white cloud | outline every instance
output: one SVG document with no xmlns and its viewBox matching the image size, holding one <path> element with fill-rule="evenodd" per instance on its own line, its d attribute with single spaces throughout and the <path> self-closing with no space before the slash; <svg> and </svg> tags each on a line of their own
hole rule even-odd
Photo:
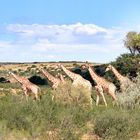
<svg viewBox="0 0 140 140">
<path fill-rule="evenodd" d="M 61 25 L 48 25 L 34 24 L 30 25 L 18 24 L 11 24 L 6 26 L 7 34 L 9 34 L 13 37 L 12 41 L 4 41 L 4 44 L 0 39 L 0 51 L 4 50 L 7 51 L 6 47 L 12 48 L 11 54 L 11 58 L 9 57 L 8 61 L 11 59 L 16 61 L 25 61 L 23 60 L 32 61 L 47 61 L 54 60 L 52 61 L 67 60 L 73 60 L 71 59 L 80 60 L 87 60 L 105 62 L 113 60 L 122 53 L 126 52 L 125 48 L 123 48 L 123 40 L 127 31 L 122 28 L 104 28 L 93 24 L 89 24 L 75 23 L 77 24 Z M 2 57 L 6 60 L 8 57 Z M 18 55 L 14 56 L 15 52 Z M 7 56 L 7 53 L 4 54 Z"/>
<path fill-rule="evenodd" d="M 94 37 L 95 38 L 98 39 L 102 38 L 103 39 L 109 39 L 114 38 L 114 35 L 121 34 L 122 34 L 123 31 L 116 29 L 108 29 L 92 24 L 86 24 L 76 23 L 78 24 L 62 25 L 41 25 L 37 24 L 27 25 L 15 24 L 11 24 L 7 26 L 7 30 L 19 35 L 20 36 L 30 38 L 36 38 L 34 39 L 43 38 L 47 38 L 50 42 L 55 43 L 55 42 L 58 43 L 81 43 L 81 38 L 86 38 L 89 43 L 94 43 L 95 41 Z M 93 40 L 93 41 L 91 40 L 92 38 Z M 84 43 L 83 40 L 82 43 Z M 87 44 L 86 40 L 85 41 Z M 90 42 L 89 40 L 90 38 Z"/>
<path fill-rule="evenodd" d="M 100 32 L 103 33 L 107 33 L 107 30 L 104 28 L 97 26 L 93 24 L 84 24 L 86 25 L 79 23 L 78 23 L 73 27 L 75 28 L 73 28 L 75 33 L 78 34 L 90 35 L 94 35 Z"/>
</svg>

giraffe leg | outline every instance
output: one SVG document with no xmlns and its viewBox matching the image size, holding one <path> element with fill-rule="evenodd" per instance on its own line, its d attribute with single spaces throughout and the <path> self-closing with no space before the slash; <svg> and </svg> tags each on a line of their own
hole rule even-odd
<svg viewBox="0 0 140 140">
<path fill-rule="evenodd" d="M 38 89 L 33 90 L 32 88 L 33 97 L 34 95 L 34 100 L 40 100 L 38 94 Z"/>
<path fill-rule="evenodd" d="M 105 98 L 103 93 L 103 100 L 105 104 L 106 108 L 107 107 L 107 103 Z"/>
<path fill-rule="evenodd" d="M 117 98 L 114 92 L 111 93 L 113 100 L 113 102 L 112 103 L 114 107 L 117 103 L 118 105 Z"/>
<path fill-rule="evenodd" d="M 99 102 L 99 97 L 100 93 L 99 90 L 100 90 L 98 85 L 96 86 L 95 87 L 95 88 L 97 92 L 96 102 L 96 106 L 98 106 Z"/>
<path fill-rule="evenodd" d="M 38 95 L 39 94 L 34 93 L 34 100 L 39 100 Z"/>
<path fill-rule="evenodd" d="M 29 88 L 32 93 L 31 95 L 33 96 L 33 100 L 40 100 L 39 95 L 40 88 L 33 85 L 32 84 Z"/>
<path fill-rule="evenodd" d="M 54 101 L 54 95 L 52 95 L 52 101 Z"/>
<path fill-rule="evenodd" d="M 25 86 L 21 87 L 23 88 L 24 93 L 26 97 L 27 102 L 28 100 L 28 96 L 27 91 L 28 91 L 26 87 Z"/>
<path fill-rule="evenodd" d="M 89 97 L 89 103 L 91 107 L 92 105 L 92 99 L 90 95 Z"/>
<path fill-rule="evenodd" d="M 109 87 L 109 88 L 108 92 L 113 99 L 113 103 L 112 101 L 114 107 L 115 103 L 116 104 L 118 99 L 117 98 L 115 94 L 116 88 L 115 86 L 111 84 Z"/>
<path fill-rule="evenodd" d="M 100 94 L 102 97 L 105 104 L 106 107 L 107 105 L 107 103 L 103 92 L 100 92 Z"/>
<path fill-rule="evenodd" d="M 27 102 L 28 100 L 28 95 L 26 90 L 25 94 Z"/>
<path fill-rule="evenodd" d="M 107 103 L 104 95 L 102 86 L 99 85 L 95 86 L 95 87 L 98 93 L 97 98 L 96 102 L 97 100 L 96 105 L 98 105 L 98 101 L 99 103 L 98 99 L 99 101 L 98 97 L 99 98 L 98 96 L 102 96 L 103 100 L 105 104 L 106 107 L 107 105 Z"/>
<path fill-rule="evenodd" d="M 98 106 L 99 102 L 99 95 L 97 94 L 96 102 L 96 106 Z"/>
<path fill-rule="evenodd" d="M 36 93 L 33 93 L 32 96 L 33 96 L 33 100 L 37 100 L 38 97 Z"/>
</svg>

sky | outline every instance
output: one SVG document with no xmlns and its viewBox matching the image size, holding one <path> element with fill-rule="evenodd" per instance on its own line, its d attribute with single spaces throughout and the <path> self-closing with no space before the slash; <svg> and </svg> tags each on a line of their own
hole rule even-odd
<svg viewBox="0 0 140 140">
<path fill-rule="evenodd" d="M 124 46 L 124 41 L 126 34 L 130 31 L 140 31 L 140 15 L 139 17 L 140 9 L 140 0 L 72 0 L 0 0 L 0 62 L 31 62 L 64 61 L 86 61 L 103 63 L 107 63 L 115 60 L 119 56 L 124 53 L 127 53 L 128 51 Z"/>
</svg>

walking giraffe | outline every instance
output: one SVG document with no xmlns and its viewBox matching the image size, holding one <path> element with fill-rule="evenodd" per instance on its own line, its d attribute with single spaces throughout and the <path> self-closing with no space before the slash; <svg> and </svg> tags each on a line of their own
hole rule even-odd
<svg viewBox="0 0 140 140">
<path fill-rule="evenodd" d="M 108 81 L 102 77 L 98 76 L 94 70 L 94 68 L 93 70 L 89 64 L 88 69 L 92 79 L 96 82 L 97 86 L 96 85 L 97 92 L 99 89 L 99 93 L 103 94 L 103 91 L 106 91 L 113 99 L 114 100 L 115 100 L 116 102 L 117 98 L 115 94 L 116 88 L 114 84 Z M 99 96 L 97 96 L 97 102 L 100 102 L 99 101 Z M 106 102 L 104 98 L 103 97 L 104 102 Z M 97 104 L 99 103 L 97 103 L 95 103 Z"/>
<path fill-rule="evenodd" d="M 28 93 L 30 90 L 33 94 L 35 99 L 39 99 L 39 94 L 38 96 L 40 88 L 36 85 L 30 82 L 27 78 L 20 76 L 17 75 L 11 72 L 8 73 L 11 75 L 14 79 L 15 77 L 15 81 L 16 79 L 18 83 L 19 82 L 22 86 L 22 88 L 26 97 L 26 99 L 27 99 L 29 95 Z"/>
<path fill-rule="evenodd" d="M 78 87 L 76 86 L 81 85 L 86 88 L 90 90 L 91 91 L 92 90 L 92 86 L 90 82 L 82 77 L 82 76 L 73 72 L 69 70 L 61 64 L 60 65 L 60 66 L 62 69 L 66 74 L 73 82 L 73 84 L 72 82 L 73 86 Z"/>
<path fill-rule="evenodd" d="M 81 75 L 74 73 L 69 70 L 61 64 L 59 65 L 69 78 L 73 81 L 72 84 L 74 87 L 82 86 L 87 89 L 88 89 L 88 93 L 89 95 L 88 94 L 90 105 L 92 105 L 92 101 L 91 94 L 92 86 L 90 82 L 82 77 Z"/>
<path fill-rule="evenodd" d="M 98 83 L 95 87 L 95 88 L 97 92 L 96 105 L 97 107 L 99 103 L 99 99 L 101 95 L 102 96 L 105 106 L 107 106 L 107 104 L 104 94 L 102 86 L 99 84 Z"/>
<path fill-rule="evenodd" d="M 129 78 L 122 75 L 118 72 L 116 68 L 111 65 L 108 65 L 108 66 L 105 71 L 107 72 L 108 71 L 112 71 L 116 77 L 120 82 L 121 86 L 121 89 L 124 90 L 132 83 L 130 79 Z"/>
<path fill-rule="evenodd" d="M 40 71 L 43 73 L 45 77 L 47 77 L 48 80 L 52 82 L 53 85 L 52 86 L 53 89 L 56 89 L 59 85 L 60 83 L 64 83 L 65 82 L 63 77 L 60 73 L 60 79 L 55 77 L 48 72 L 42 69 Z"/>
</svg>

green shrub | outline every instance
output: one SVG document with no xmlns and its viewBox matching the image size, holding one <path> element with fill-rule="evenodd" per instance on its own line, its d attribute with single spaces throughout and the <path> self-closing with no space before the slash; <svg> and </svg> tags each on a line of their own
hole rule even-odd
<svg viewBox="0 0 140 140">
<path fill-rule="evenodd" d="M 31 68 L 36 68 L 37 66 L 36 65 L 32 65 Z"/>
<path fill-rule="evenodd" d="M 137 72 L 139 72 L 140 68 L 139 70 L 140 55 L 122 54 L 124 55 L 122 55 L 116 59 L 116 61 L 112 63 L 115 67 L 116 68 L 117 68 L 122 75 L 129 76 L 131 78 L 135 77 L 137 76 Z"/>
</svg>

